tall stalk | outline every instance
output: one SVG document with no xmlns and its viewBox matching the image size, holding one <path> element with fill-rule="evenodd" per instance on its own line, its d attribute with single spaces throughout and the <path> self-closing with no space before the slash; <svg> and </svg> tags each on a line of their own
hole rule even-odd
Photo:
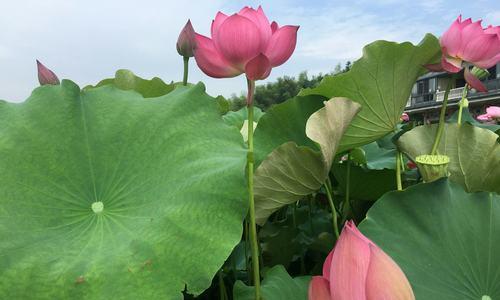
<svg viewBox="0 0 500 300">
<path fill-rule="evenodd" d="M 184 66 L 183 79 L 183 85 L 186 86 L 187 84 L 188 77 L 188 73 L 189 57 L 185 57 L 187 56 L 183 57 Z"/>
<path fill-rule="evenodd" d="M 448 82 L 444 96 L 443 102 L 440 113 L 439 123 L 438 128 L 436 132 L 434 143 L 431 151 L 431 155 L 435 155 L 441 139 L 442 134 L 444 130 L 445 122 L 445 118 L 448 99 L 452 83 L 453 80 L 454 82 L 454 77 L 452 77 Z"/>
<path fill-rule="evenodd" d="M 396 152 L 396 176 L 397 190 L 400 191 L 404 188 L 402 188 L 402 183 L 401 172 L 403 168 L 403 165 L 401 152 L 397 151 Z"/>
<path fill-rule="evenodd" d="M 464 105 L 464 102 L 467 95 L 468 89 L 468 84 L 466 84 L 463 90 L 461 99 L 459 103 L 459 109 L 457 122 L 460 126 L 462 119 L 462 113 Z"/>
<path fill-rule="evenodd" d="M 324 185 L 326 192 L 327 197 L 330 207 L 332 216 L 333 232 L 338 239 L 339 235 L 338 222 L 337 217 L 337 213 L 333 200 L 333 196 L 331 184 L 329 177 L 328 176 Z"/>
<path fill-rule="evenodd" d="M 248 90 L 247 97 L 248 128 L 248 150 L 247 154 L 248 190 L 249 202 L 250 236 L 252 260 L 253 279 L 255 290 L 255 300 L 261 300 L 260 291 L 260 286 L 259 253 L 255 216 L 255 206 L 253 185 L 254 163 L 253 129 L 253 101 L 255 86 L 255 81 L 247 79 Z"/>
</svg>

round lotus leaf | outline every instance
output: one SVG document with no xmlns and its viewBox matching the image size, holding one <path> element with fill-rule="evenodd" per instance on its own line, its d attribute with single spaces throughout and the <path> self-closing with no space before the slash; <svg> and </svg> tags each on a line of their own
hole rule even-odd
<svg viewBox="0 0 500 300">
<path fill-rule="evenodd" d="M 360 225 L 360 230 L 377 244 L 398 263 L 410 281 L 417 299 L 436 300 L 451 300 L 462 299 L 467 300 L 500 299 L 500 195 L 486 192 L 468 193 L 458 184 L 443 178 L 430 183 L 416 185 L 403 191 L 390 192 L 381 197 L 368 212 L 366 220 Z"/>
<path fill-rule="evenodd" d="M 19 104 L 0 102 L 0 299 L 183 299 L 182 292 L 187 286 L 187 293 L 198 294 L 210 286 L 213 277 L 240 239 L 246 209 L 244 173 L 246 154 L 242 138 L 237 129 L 226 125 L 220 117 L 216 102 L 204 92 L 204 86 L 179 87 L 167 95 L 146 100 L 137 92 L 121 90 L 111 85 L 81 91 L 73 82 L 66 80 L 57 86 L 44 86 L 36 89 L 28 100 Z"/>
</svg>

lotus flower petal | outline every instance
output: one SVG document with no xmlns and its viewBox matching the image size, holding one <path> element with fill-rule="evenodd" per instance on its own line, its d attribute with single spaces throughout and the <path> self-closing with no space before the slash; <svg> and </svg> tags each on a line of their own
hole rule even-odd
<svg viewBox="0 0 500 300">
<path fill-rule="evenodd" d="M 360 233 L 352 222 L 348 222 L 344 227 L 335 248 L 331 263 L 330 278 L 330 291 L 333 299 L 338 300 L 366 300 L 365 285 L 365 280 L 369 265 L 370 259 L 370 255 L 369 240 Z"/>
<path fill-rule="evenodd" d="M 477 116 L 477 120 L 484 121 L 491 121 L 492 119 L 490 115 L 488 114 L 484 114 Z"/>
<path fill-rule="evenodd" d="M 456 73 L 461 71 L 462 67 L 462 60 L 455 58 L 447 57 L 443 55 L 442 57 L 441 64 L 442 68 L 448 72 L 452 73 Z"/>
<path fill-rule="evenodd" d="M 427 64 L 423 66 L 430 71 L 435 72 L 440 72 L 444 71 L 444 69 L 441 63 L 436 63 L 438 64 Z"/>
<path fill-rule="evenodd" d="M 460 51 L 462 38 L 462 31 L 461 16 L 459 16 L 452 24 L 448 30 L 447 30 L 440 39 L 440 44 L 448 49 L 448 55 L 453 56 L 457 55 Z"/>
<path fill-rule="evenodd" d="M 490 59 L 495 56 L 499 54 L 499 50 L 500 50 L 498 38 L 496 34 L 485 34 L 481 33 L 481 34 L 471 39 L 464 48 L 461 57 L 465 60 L 469 62 L 474 63 L 478 61 L 482 61 Z"/>
<path fill-rule="evenodd" d="M 195 59 L 198 65 L 203 72 L 209 76 L 217 78 L 221 78 L 232 77 L 236 76 L 242 73 L 242 71 L 235 68 L 217 51 L 212 40 L 200 34 L 196 34 L 196 39 L 197 47 L 195 51 Z"/>
<path fill-rule="evenodd" d="M 216 47 L 225 58 L 236 68 L 244 72 L 244 67 L 248 61 L 252 59 L 261 53 L 263 48 L 261 36 L 259 28 L 252 21 L 245 17 L 235 14 L 226 19 L 220 26 L 217 33 L 214 38 L 214 42 Z"/>
<path fill-rule="evenodd" d="M 248 62 L 245 66 L 245 72 L 247 76 L 248 79 L 253 80 L 259 80 L 264 79 L 268 77 L 271 71 L 271 65 L 269 59 L 262 53 L 257 56 Z"/>
<path fill-rule="evenodd" d="M 415 298 L 411 286 L 402 270 L 399 267 L 388 255 L 379 248 L 373 244 L 369 246 L 370 250 L 370 262 L 366 279 L 366 300 L 378 300 L 382 299 L 387 300 L 414 300 Z"/>
<path fill-rule="evenodd" d="M 331 300 L 330 292 L 329 288 L 329 284 L 328 280 L 327 280 L 321 276 L 313 276 L 311 281 L 309 285 L 308 295 L 308 299 L 311 300 Z"/>
<path fill-rule="evenodd" d="M 212 21 L 211 30 L 211 34 L 212 40 L 215 40 L 218 30 L 221 25 L 228 17 L 228 16 L 221 12 L 218 12 L 216 15 L 215 19 Z"/>
<path fill-rule="evenodd" d="M 261 37 L 262 41 L 260 42 L 264 45 L 267 44 L 272 34 L 270 23 L 263 10 L 260 5 L 257 10 L 250 7 L 244 7 L 238 14 L 247 18 L 251 20 L 259 29 L 261 33 Z"/>
<path fill-rule="evenodd" d="M 273 33 L 269 42 L 266 49 L 265 53 L 269 58 L 273 67 L 278 66 L 282 64 L 287 61 L 292 54 L 295 48 L 297 39 L 297 33 L 299 26 L 286 25 L 278 29 Z"/>
<path fill-rule="evenodd" d="M 332 250 L 328 255 L 324 262 L 322 272 L 323 277 L 328 278 L 329 280 L 330 276 L 331 263 L 333 256 L 333 254 L 335 250 Z"/>
<path fill-rule="evenodd" d="M 279 29 L 279 26 L 277 22 L 273 21 L 271 24 L 271 30 L 273 34 Z"/>
<path fill-rule="evenodd" d="M 500 107 L 496 106 L 491 106 L 485 109 L 487 113 L 491 118 L 500 119 Z"/>
<path fill-rule="evenodd" d="M 487 89 L 482 82 L 469 71 L 469 68 L 465 68 L 464 73 L 464 77 L 467 83 L 473 88 L 480 92 L 487 92 Z"/>
</svg>

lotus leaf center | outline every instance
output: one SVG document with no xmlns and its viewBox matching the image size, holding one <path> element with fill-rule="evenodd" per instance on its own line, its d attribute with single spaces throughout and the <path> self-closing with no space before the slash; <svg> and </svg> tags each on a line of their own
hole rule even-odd
<svg viewBox="0 0 500 300">
<path fill-rule="evenodd" d="M 91 207 L 93 211 L 93 212 L 97 214 L 102 212 L 104 208 L 104 206 L 102 202 L 101 201 L 97 201 L 97 202 L 92 203 Z"/>
<path fill-rule="evenodd" d="M 492 298 L 491 297 L 487 295 L 483 295 L 481 299 L 482 300 L 492 300 Z"/>
</svg>

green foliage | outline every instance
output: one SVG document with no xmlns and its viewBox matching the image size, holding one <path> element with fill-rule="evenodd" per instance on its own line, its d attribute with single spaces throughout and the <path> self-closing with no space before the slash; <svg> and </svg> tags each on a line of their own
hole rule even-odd
<svg viewBox="0 0 500 300">
<path fill-rule="evenodd" d="M 175 83 L 166 84 L 164 81 L 157 77 L 155 77 L 150 80 L 143 79 L 137 76 L 132 72 L 128 70 L 121 69 L 115 72 L 115 78 L 104 79 L 94 86 L 88 86 L 83 89 L 88 90 L 89 88 L 100 87 L 106 85 L 113 85 L 118 88 L 124 90 L 133 90 L 139 93 L 145 98 L 152 98 L 162 96 L 167 94 L 171 92 L 175 87 Z"/>
<path fill-rule="evenodd" d="M 263 224 L 272 213 L 285 205 L 298 201 L 303 197 L 317 191 L 325 181 L 333 161 L 339 142 L 352 119 L 359 111 L 360 105 L 345 98 L 333 98 L 325 103 L 325 107 L 321 108 L 310 116 L 306 125 L 306 135 L 321 147 L 319 152 L 305 146 L 299 147 L 293 142 L 285 143 L 274 150 L 257 168 L 254 176 L 255 214 L 257 223 Z"/>
<path fill-rule="evenodd" d="M 228 124 L 236 127 L 239 129 L 241 129 L 245 120 L 247 120 L 248 115 L 248 111 L 247 107 L 244 107 L 239 110 L 235 112 L 233 111 L 228 112 L 228 113 L 223 116 L 223 120 Z M 257 107 L 253 107 L 254 113 L 254 122 L 259 122 L 259 120 L 264 113 Z"/>
<path fill-rule="evenodd" d="M 339 63 L 333 71 L 325 75 L 320 74 L 309 77 L 306 71 L 300 73 L 297 78 L 288 76 L 279 77 L 273 82 L 269 82 L 263 85 L 257 85 L 254 98 L 255 104 L 257 106 L 264 110 L 268 110 L 271 106 L 282 103 L 289 99 L 294 97 L 299 93 L 301 89 L 316 87 L 326 75 L 331 75 L 346 72 L 350 69 L 351 64 L 348 60 L 343 69 Z M 240 107 L 244 106 L 246 99 L 244 95 L 237 96 L 233 95 L 230 99 L 233 104 L 237 107 L 240 106 Z"/>
<path fill-rule="evenodd" d="M 332 76 L 326 76 L 317 88 L 303 90 L 299 95 L 321 95 L 327 98 L 336 97 L 345 97 L 361 104 L 362 110 L 353 121 L 341 142 L 339 152 L 372 142 L 394 131 L 396 127 L 400 122 L 400 117 L 405 107 L 413 85 L 418 77 L 426 72 L 422 65 L 434 62 L 440 54 L 440 47 L 437 38 L 428 33 L 419 45 L 415 46 L 407 42 L 399 44 L 393 42 L 377 41 L 364 47 L 363 57 L 354 63 L 348 72 Z"/>
<path fill-rule="evenodd" d="M 271 300 L 303 300 L 307 298 L 308 288 L 310 276 L 304 276 L 293 278 L 289 275 L 284 267 L 280 265 L 277 265 L 267 271 L 262 282 L 261 289 L 263 298 Z M 247 286 L 241 281 L 237 281 L 234 286 L 233 297 L 236 300 L 254 300 L 254 288 Z"/>
<path fill-rule="evenodd" d="M 352 165 L 350 172 L 350 184 L 349 193 L 350 197 L 358 200 L 375 201 L 387 192 L 392 191 L 397 189 L 396 184 L 396 172 L 392 169 L 381 169 L 375 170 L 369 169 L 359 166 Z M 347 178 L 347 164 L 343 163 L 344 164 L 334 164 L 332 172 L 339 184 L 339 192 L 343 195 L 345 195 Z"/>
<path fill-rule="evenodd" d="M 500 192 L 500 145 L 498 141 L 499 136 L 490 130 L 479 128 L 467 123 L 459 125 L 457 124 L 446 124 L 443 136 L 438 148 L 438 153 L 446 155 L 451 158 L 448 167 L 451 180 L 460 184 L 468 191 L 472 192 L 479 191 L 489 191 Z M 434 140 L 437 128 L 437 124 L 429 125 L 419 126 L 401 136 L 398 143 L 401 150 L 414 160 L 416 156 L 430 153 Z"/>
<path fill-rule="evenodd" d="M 189 293 L 198 294 L 210 286 L 212 278 L 241 238 L 241 223 L 247 211 L 244 173 L 246 152 L 238 130 L 223 123 L 214 99 L 205 94 L 203 84 L 179 88 L 161 97 L 145 100 L 139 93 L 117 89 L 112 85 L 82 90 L 73 82 L 65 80 L 59 85 L 38 87 L 26 102 L 19 104 L 0 102 L 0 196 L 0 299 L 181 299 L 186 284 Z"/>
<path fill-rule="evenodd" d="M 398 263 L 410 281 L 417 299 L 438 300 L 473 299 L 500 299 L 500 260 L 496 258 L 500 250 L 500 196 L 490 193 L 468 193 L 459 185 L 444 179 L 430 183 L 417 185 L 401 192 L 388 193 L 375 203 L 360 226 L 360 230 L 376 243 Z"/>
</svg>

